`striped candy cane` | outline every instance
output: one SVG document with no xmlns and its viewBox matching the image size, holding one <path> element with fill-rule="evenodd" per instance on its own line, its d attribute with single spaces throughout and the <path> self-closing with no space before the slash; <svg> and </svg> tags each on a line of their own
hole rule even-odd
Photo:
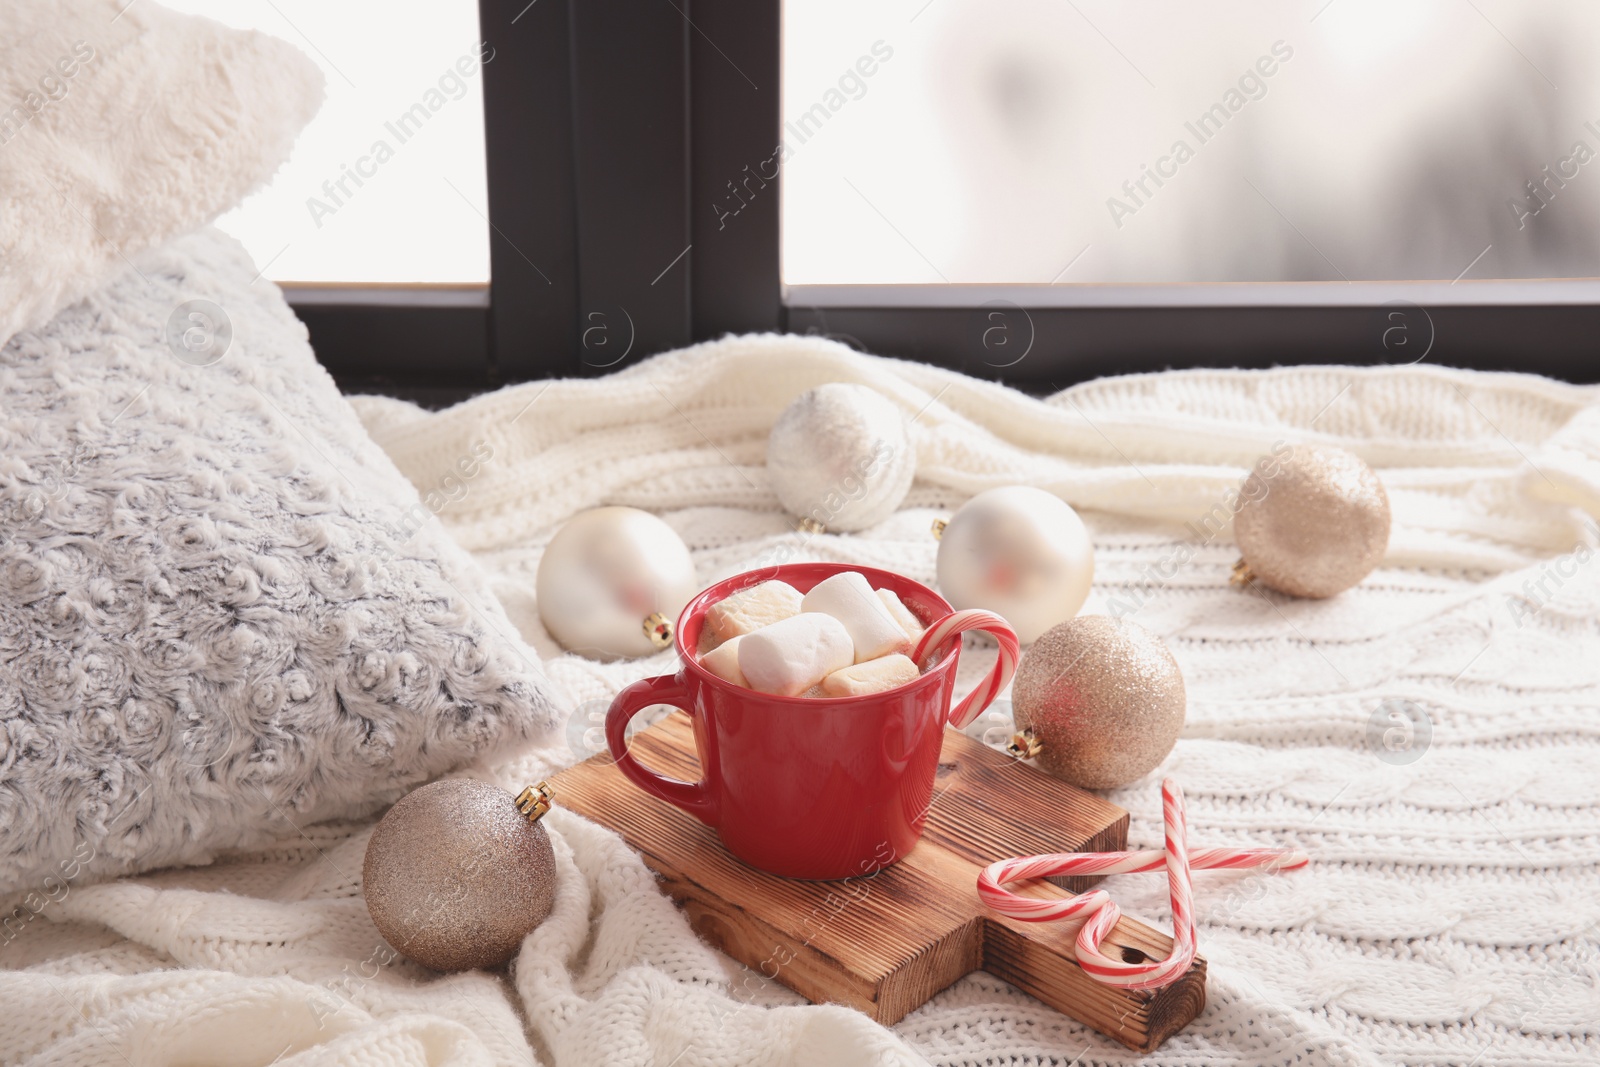
<svg viewBox="0 0 1600 1067">
<path fill-rule="evenodd" d="M 1260 869 L 1283 872 L 1307 866 L 1310 858 L 1300 851 L 1268 849 L 1203 849 L 1189 854 L 1186 839 L 1186 818 L 1181 787 L 1170 777 L 1162 783 L 1165 849 L 1100 853 L 1060 853 L 1002 860 L 990 865 L 978 876 L 979 897 L 994 911 L 1025 921 L 1050 921 L 1087 917 L 1077 937 L 1076 951 L 1080 967 L 1098 982 L 1133 989 L 1154 989 L 1173 983 L 1188 970 L 1196 954 L 1195 922 L 1193 913 L 1191 871 L 1197 869 Z M 1154 871 L 1166 867 L 1174 922 L 1174 946 L 1165 960 L 1131 963 L 1104 955 L 1099 948 L 1122 914 L 1106 892 L 1098 889 L 1067 898 L 1043 899 L 1019 896 L 1003 888 L 1007 883 L 1056 875 L 1098 875 Z"/>
<path fill-rule="evenodd" d="M 926 667 L 930 659 L 942 654 L 947 642 L 970 630 L 980 630 L 990 633 L 999 642 L 999 653 L 995 667 L 988 677 L 951 711 L 947 722 L 959 729 L 971 723 L 1012 680 L 1019 658 L 1019 644 L 1014 630 L 1001 616 L 989 611 L 978 609 L 953 611 L 929 627 L 913 649 L 911 659 L 921 667 Z"/>
</svg>

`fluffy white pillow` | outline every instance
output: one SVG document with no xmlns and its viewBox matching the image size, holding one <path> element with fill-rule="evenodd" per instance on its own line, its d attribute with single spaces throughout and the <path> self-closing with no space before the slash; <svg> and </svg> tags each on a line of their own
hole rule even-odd
<svg viewBox="0 0 1600 1067">
<path fill-rule="evenodd" d="M 210 228 L 140 255 L 118 280 L 0 349 L 0 899 L 47 901 L 68 885 L 164 865 L 203 862 L 220 848 L 251 845 L 319 819 L 362 813 L 491 748 L 500 753 L 546 735 L 558 714 L 540 666 L 485 586 L 481 573 L 366 432 L 308 347 L 305 329 L 237 243 Z M 488 425 L 465 463 L 494 463 L 495 429 Z"/>
<path fill-rule="evenodd" d="M 275 172 L 322 100 L 323 78 L 314 63 L 287 43 L 265 35 L 226 28 L 212 20 L 173 13 L 148 0 L 6 0 L 0 4 L 0 344 L 21 329 L 41 327 L 61 308 L 127 268 L 129 258 L 173 236 L 192 231 L 232 207 Z"/>
</svg>

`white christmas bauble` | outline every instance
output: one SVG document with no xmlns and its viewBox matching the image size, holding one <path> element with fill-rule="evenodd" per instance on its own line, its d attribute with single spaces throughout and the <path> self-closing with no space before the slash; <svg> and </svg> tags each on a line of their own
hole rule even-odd
<svg viewBox="0 0 1600 1067">
<path fill-rule="evenodd" d="M 1017 486 L 987 490 L 972 498 L 956 512 L 943 529 L 937 555 L 938 588 L 956 609 L 982 608 L 996 612 L 1011 624 L 1022 644 L 1030 644 L 1051 627 L 1075 616 L 1089 594 L 1093 575 L 1093 551 L 1088 532 L 1075 510 L 1059 498 L 1035 487 Z"/>
<path fill-rule="evenodd" d="M 608 660 L 648 655 L 671 646 L 672 629 L 680 612 L 698 589 L 689 549 L 673 529 L 657 517 L 639 509 L 612 506 L 580 512 L 555 534 L 541 558 L 537 576 L 537 600 L 540 617 L 548 631 L 567 650 L 592 658 Z"/>
<path fill-rule="evenodd" d="M 845 532 L 861 530 L 885 519 L 899 508 L 914 478 L 915 462 L 900 409 L 868 386 L 832 382 L 802 393 L 781 413 L 769 436 L 767 464 L 772 484 L 784 508 L 812 527 Z"/>
</svg>

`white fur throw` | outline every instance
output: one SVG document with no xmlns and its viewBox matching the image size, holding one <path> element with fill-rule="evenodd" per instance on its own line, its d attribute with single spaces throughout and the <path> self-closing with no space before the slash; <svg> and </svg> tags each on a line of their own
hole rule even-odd
<svg viewBox="0 0 1600 1067">
<path fill-rule="evenodd" d="M 0 5 L 0 344 L 21 329 L 41 327 L 57 310 L 128 268 L 128 258 L 173 236 L 191 231 L 231 208 L 274 173 L 321 102 L 324 82 L 317 67 L 291 45 L 263 34 L 230 29 L 208 19 L 176 14 L 146 0 L 8 0 Z"/>
<path fill-rule="evenodd" d="M 206 861 L 220 848 L 258 843 L 318 820 L 366 811 L 485 750 L 540 737 L 555 717 L 541 668 L 489 593 L 473 560 L 452 542 L 386 456 L 374 445 L 308 347 L 304 328 L 234 240 L 211 229 L 142 255 L 114 284 L 61 313 L 45 330 L 20 332 L 0 352 L 0 848 L 0 898 L 44 894 L 124 872 Z M 216 302 L 231 321 L 233 344 L 210 366 L 168 340 L 171 312 L 196 297 Z"/>
</svg>

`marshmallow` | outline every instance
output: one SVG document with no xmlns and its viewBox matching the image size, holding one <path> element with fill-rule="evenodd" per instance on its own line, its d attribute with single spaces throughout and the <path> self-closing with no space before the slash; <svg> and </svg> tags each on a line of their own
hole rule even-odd
<svg viewBox="0 0 1600 1067">
<path fill-rule="evenodd" d="M 801 593 L 783 581 L 769 580 L 743 590 L 715 603 L 706 611 L 700 641 L 700 651 L 705 652 L 734 637 L 750 633 L 770 624 L 797 615 L 803 610 Z"/>
<path fill-rule="evenodd" d="M 893 654 L 853 665 L 834 672 L 826 677 L 821 684 L 822 695 L 828 697 L 863 696 L 885 691 L 905 684 L 919 677 L 919 672 L 915 664 L 903 654 Z"/>
<path fill-rule="evenodd" d="M 925 631 L 924 624 L 901 600 L 893 591 L 886 589 L 877 589 L 876 593 L 891 615 L 906 633 L 913 647 Z"/>
<path fill-rule="evenodd" d="M 862 575 L 857 572 L 841 572 L 815 585 L 802 599 L 802 611 L 828 614 L 841 622 L 852 639 L 857 663 L 904 651 L 910 646 L 908 636 Z"/>
<path fill-rule="evenodd" d="M 739 666 L 738 659 L 738 647 L 745 638 L 742 634 L 728 640 L 700 657 L 699 663 L 713 674 L 735 685 L 748 688 L 748 683 Z"/>
<path fill-rule="evenodd" d="M 852 664 L 854 657 L 850 635 L 841 622 L 829 615 L 818 613 L 802 613 L 771 624 L 741 637 L 737 653 L 738 665 L 750 688 L 768 693 L 787 696 L 799 695 L 835 671 Z"/>
</svg>

